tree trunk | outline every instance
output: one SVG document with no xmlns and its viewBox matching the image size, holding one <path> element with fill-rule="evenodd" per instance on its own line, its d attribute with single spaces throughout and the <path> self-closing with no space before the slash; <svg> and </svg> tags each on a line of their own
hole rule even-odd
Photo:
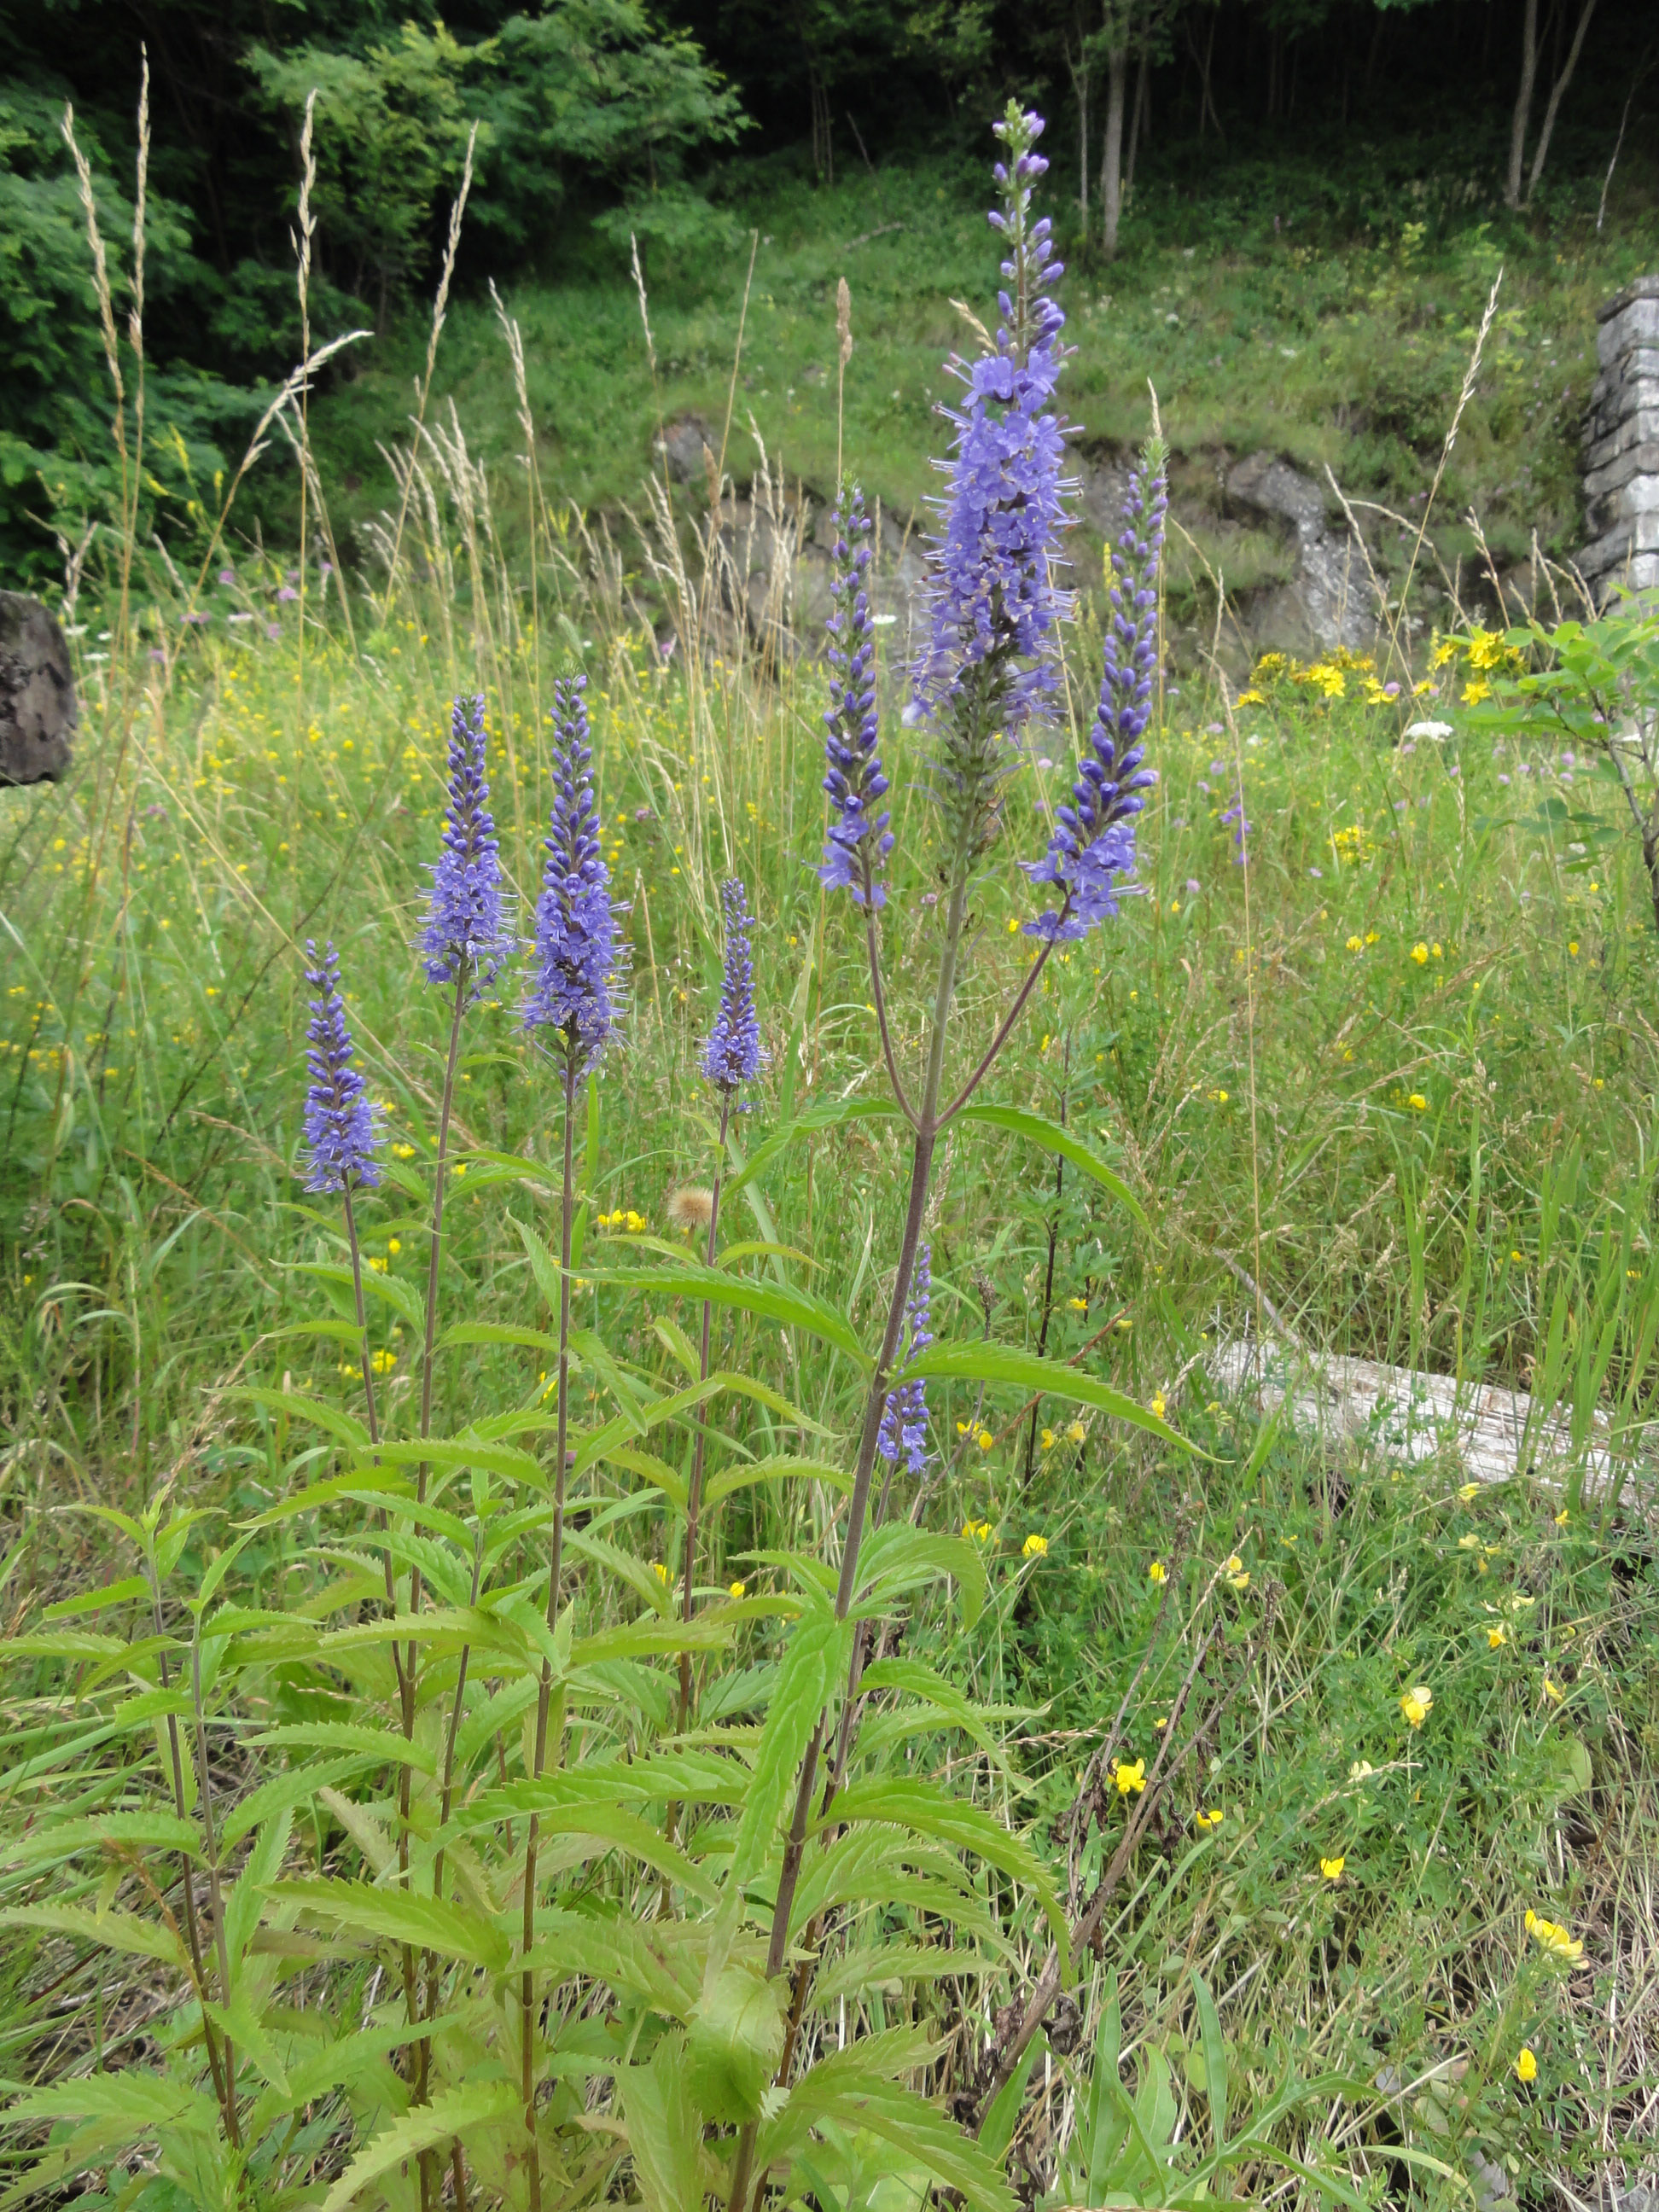
<svg viewBox="0 0 1659 2212">
<path fill-rule="evenodd" d="M 1536 77 L 1538 0 L 1525 0 L 1523 21 L 1522 73 L 1512 121 L 1509 159 L 1504 192 L 1504 204 L 1512 210 L 1520 207 L 1525 139 Z"/>
<path fill-rule="evenodd" d="M 1218 6 L 1208 9 L 1208 28 L 1204 46 L 1200 54 L 1189 15 L 1185 25 L 1188 51 L 1198 68 L 1200 77 L 1200 142 L 1204 139 L 1206 120 L 1213 123 L 1218 139 L 1225 139 L 1212 91 L 1213 53 Z"/>
<path fill-rule="evenodd" d="M 1101 176 L 1104 251 L 1109 256 L 1116 252 L 1121 210 L 1122 179 L 1121 163 L 1125 100 L 1127 71 L 1127 41 L 1109 49 L 1108 99 Z"/>
<path fill-rule="evenodd" d="M 1552 89 L 1543 117 L 1529 173 L 1525 202 L 1529 206 L 1539 184 L 1560 105 L 1571 82 L 1581 53 L 1596 0 L 1584 0 L 1578 22 L 1566 59 Z"/>
<path fill-rule="evenodd" d="M 1086 246 L 1090 229 L 1090 160 L 1089 131 L 1090 58 L 1086 40 L 1080 35 L 1075 58 L 1068 40 L 1065 49 L 1066 64 L 1077 97 L 1079 123 L 1079 203 L 1082 239 Z"/>
<path fill-rule="evenodd" d="M 1133 110 L 1124 180 L 1124 198 L 1126 206 L 1132 201 L 1138 149 L 1143 133 L 1150 129 L 1149 65 L 1146 49 L 1144 44 L 1138 63 L 1135 98 Z"/>
</svg>

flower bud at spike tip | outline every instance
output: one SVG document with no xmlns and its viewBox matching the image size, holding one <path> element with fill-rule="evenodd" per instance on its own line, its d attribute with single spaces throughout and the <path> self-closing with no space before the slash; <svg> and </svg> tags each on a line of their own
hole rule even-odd
<svg viewBox="0 0 1659 2212">
<path fill-rule="evenodd" d="M 309 1085 L 305 1109 L 305 1140 L 310 1156 L 305 1187 L 317 1193 L 377 1186 L 381 1177 L 374 1156 L 377 1133 L 364 1079 L 353 1065 L 353 1048 L 340 990 L 337 959 L 331 942 L 318 961 L 314 943 L 307 940 L 307 983 L 319 995 L 311 1001 L 307 1033 Z"/>
<path fill-rule="evenodd" d="M 726 941 L 723 980 L 720 1006 L 702 1055 L 705 1079 L 728 1097 L 757 1076 L 763 1060 L 755 1007 L 750 937 L 754 921 L 747 911 L 742 880 L 732 877 L 720 886 L 726 921 Z"/>
<path fill-rule="evenodd" d="M 441 855 L 436 863 L 421 945 L 429 982 L 454 982 L 464 963 L 471 969 L 476 990 L 489 983 L 515 944 L 502 919 L 502 878 L 485 773 L 484 702 L 481 696 L 453 702 L 449 751 L 449 793 Z"/>
<path fill-rule="evenodd" d="M 561 681 L 555 687 L 555 739 L 550 766 L 555 791 L 541 891 L 536 911 L 535 981 L 522 1014 L 526 1029 L 551 1028 L 577 1073 L 591 1066 L 602 1053 L 617 1024 L 615 917 L 609 896 L 610 874 L 601 856 L 599 821 L 593 803 L 584 677 Z"/>
</svg>

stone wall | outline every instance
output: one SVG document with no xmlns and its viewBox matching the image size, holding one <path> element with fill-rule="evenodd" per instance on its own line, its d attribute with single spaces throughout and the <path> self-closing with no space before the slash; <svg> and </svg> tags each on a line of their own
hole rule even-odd
<svg viewBox="0 0 1659 2212">
<path fill-rule="evenodd" d="M 1659 274 L 1640 277 L 1605 304 L 1598 313 L 1597 350 L 1599 368 L 1585 427 L 1585 492 L 1588 543 L 1577 564 L 1602 609 L 1621 593 L 1659 588 Z"/>
</svg>

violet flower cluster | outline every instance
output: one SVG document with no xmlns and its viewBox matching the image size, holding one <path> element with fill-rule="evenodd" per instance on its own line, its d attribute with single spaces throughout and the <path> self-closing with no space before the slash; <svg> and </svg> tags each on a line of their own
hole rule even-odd
<svg viewBox="0 0 1659 2212">
<path fill-rule="evenodd" d="M 828 621 L 830 705 L 825 714 L 827 772 L 823 787 L 830 801 L 831 815 L 818 878 L 827 889 L 850 888 L 855 902 L 881 907 L 887 894 L 878 875 L 893 843 L 887 811 L 876 811 L 889 787 L 877 750 L 878 724 L 874 690 L 874 636 L 867 582 L 870 525 L 859 487 L 843 490 L 836 512 L 835 574 L 831 586 L 836 606 Z"/>
<path fill-rule="evenodd" d="M 939 502 L 944 529 L 934 542 L 928 643 L 915 672 L 913 713 L 959 712 L 971 692 L 975 718 L 1009 736 L 1044 706 L 1060 676 L 1054 634 L 1071 600 L 1053 585 L 1052 568 L 1056 538 L 1066 522 L 1061 419 L 1051 405 L 1064 356 L 1058 339 L 1066 318 L 1047 291 L 1064 271 L 1053 258 L 1049 219 L 1029 220 L 1032 188 L 1049 166 L 1033 149 L 1044 121 L 1012 106 L 997 129 L 1010 157 L 994 170 L 1005 201 L 988 218 L 1007 241 L 995 351 L 967 367 L 955 358 L 948 366 L 969 390 L 964 405 L 939 410 L 956 428 L 947 495 Z"/>
<path fill-rule="evenodd" d="M 441 856 L 434 865 L 427 920 L 420 939 L 429 982 L 453 982 L 465 969 L 478 990 L 489 984 L 514 947 L 514 937 L 502 918 L 502 876 L 485 771 L 484 701 L 478 697 L 453 702 L 449 751 L 449 793 Z"/>
<path fill-rule="evenodd" d="M 1157 647 L 1157 584 L 1167 503 L 1165 477 L 1155 449 L 1129 477 L 1122 516 L 1123 526 L 1114 554 L 1102 682 L 1089 752 L 1082 761 L 1070 805 L 1059 807 L 1048 851 L 1038 862 L 1024 864 L 1032 880 L 1054 884 L 1062 902 L 1026 926 L 1027 933 L 1051 941 L 1074 940 L 1117 911 L 1117 879 L 1132 872 L 1135 857 L 1134 819 L 1156 775 L 1144 766 L 1143 736 L 1150 718 Z"/>
<path fill-rule="evenodd" d="M 722 988 L 719 1008 L 704 1049 L 702 1064 L 705 1078 L 730 1101 L 740 1086 L 755 1079 L 763 1060 L 755 1005 L 750 939 L 754 919 L 747 911 L 744 884 L 734 877 L 721 884 L 721 899 L 726 924 Z"/>
<path fill-rule="evenodd" d="M 927 1463 L 927 1412 L 924 1381 L 918 1378 L 897 1386 L 887 1395 L 876 1448 L 890 1464 L 896 1463 L 902 1449 L 909 1473 L 920 1476 Z M 924 1243 L 917 1249 L 906 1315 L 906 1328 L 902 1358 L 907 1361 L 934 1341 L 930 1325 L 931 1289 L 930 1246 Z"/>
<path fill-rule="evenodd" d="M 574 1075 L 590 1066 L 601 1054 L 618 1018 L 615 1001 L 616 932 L 608 871 L 601 855 L 599 819 L 593 799 L 585 677 L 560 681 L 555 687 L 554 800 L 535 925 L 535 977 L 522 1012 L 525 1027 L 552 1029 Z"/>
<path fill-rule="evenodd" d="M 319 960 L 313 941 L 307 940 L 307 981 L 318 996 L 311 1000 L 307 1038 L 308 1087 L 304 1114 L 305 1139 L 309 1156 L 305 1188 L 318 1194 L 377 1186 L 381 1173 L 374 1157 L 376 1134 L 374 1108 L 366 1095 L 366 1081 L 354 1064 L 352 1039 L 347 1026 L 337 956 L 331 942 Z"/>
</svg>

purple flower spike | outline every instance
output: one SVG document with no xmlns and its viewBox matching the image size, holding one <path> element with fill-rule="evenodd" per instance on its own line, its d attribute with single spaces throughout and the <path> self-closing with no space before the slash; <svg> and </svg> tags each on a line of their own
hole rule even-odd
<svg viewBox="0 0 1659 2212">
<path fill-rule="evenodd" d="M 1117 910 L 1117 879 L 1133 872 L 1135 856 L 1134 820 L 1156 776 L 1142 765 L 1157 653 L 1157 582 L 1168 498 L 1163 469 L 1149 459 L 1131 473 L 1115 553 L 1098 708 L 1070 805 L 1060 807 L 1048 851 L 1041 861 L 1025 866 L 1033 881 L 1053 884 L 1063 902 L 1026 926 L 1027 933 L 1050 940 L 1075 940 Z"/>
<path fill-rule="evenodd" d="M 720 1007 L 705 1048 L 702 1064 L 705 1078 L 730 1099 L 740 1086 L 755 1079 L 763 1059 L 755 1006 L 750 937 L 754 919 L 747 913 L 744 884 L 735 877 L 722 884 L 721 895 L 726 928 L 723 981 Z"/>
<path fill-rule="evenodd" d="M 515 942 L 502 920 L 502 878 L 485 774 L 484 701 L 477 697 L 453 702 L 449 752 L 449 794 L 441 858 L 435 862 L 427 918 L 421 940 L 428 981 L 436 983 L 455 981 L 464 964 L 471 970 L 477 989 L 490 982 Z"/>
<path fill-rule="evenodd" d="M 938 505 L 944 527 L 933 544 L 929 642 L 914 673 L 913 714 L 932 714 L 978 693 L 978 715 L 1008 735 L 1043 708 L 1060 677 L 1054 635 L 1071 602 L 1051 581 L 1058 533 L 1066 526 L 1063 422 L 1051 405 L 1064 355 L 1059 341 L 1064 314 L 1047 292 L 1063 268 L 1053 260 L 1049 222 L 1029 220 L 1032 186 L 1048 164 L 1031 149 L 1044 123 L 1012 106 L 996 129 L 1013 158 L 994 173 L 1006 197 L 989 219 L 1008 244 L 995 351 L 969 366 L 954 358 L 949 367 L 968 389 L 963 406 L 939 410 L 955 427 L 954 458 L 945 465 L 950 491 Z"/>
<path fill-rule="evenodd" d="M 556 737 L 552 763 L 555 793 L 541 893 L 536 911 L 536 980 L 522 1013 L 526 1028 L 550 1027 L 578 1073 L 599 1060 L 618 1018 L 613 996 L 616 960 L 615 916 L 609 896 L 610 874 L 601 857 L 599 819 L 593 802 L 585 677 L 559 682 L 555 688 Z"/>
<path fill-rule="evenodd" d="M 877 1448 L 890 1463 L 896 1463 L 902 1447 L 911 1474 L 921 1475 L 927 1463 L 927 1413 L 924 1382 L 919 1377 L 890 1391 L 886 1400 Z M 924 1243 L 918 1248 L 907 1312 L 907 1340 L 903 1356 L 908 1361 L 933 1341 L 930 1324 L 931 1285 L 930 1247 Z"/>
<path fill-rule="evenodd" d="M 856 903 L 881 907 L 886 897 L 878 873 L 893 844 L 886 811 L 877 811 L 889 787 L 878 751 L 878 724 L 874 690 L 874 637 L 867 586 L 870 526 L 859 487 L 843 491 L 836 512 L 834 611 L 828 620 L 830 705 L 825 714 L 827 772 L 823 785 L 833 811 L 818 878 L 826 888 L 849 888 Z"/>
<path fill-rule="evenodd" d="M 307 1033 L 309 1084 L 305 1110 L 305 1139 L 309 1155 L 306 1188 L 318 1193 L 378 1186 L 381 1173 L 374 1156 L 377 1133 L 364 1079 L 353 1065 L 353 1048 L 339 986 L 338 963 L 332 944 L 328 944 L 319 962 L 313 942 L 307 940 L 307 981 L 318 996 L 311 1000 Z"/>
</svg>

